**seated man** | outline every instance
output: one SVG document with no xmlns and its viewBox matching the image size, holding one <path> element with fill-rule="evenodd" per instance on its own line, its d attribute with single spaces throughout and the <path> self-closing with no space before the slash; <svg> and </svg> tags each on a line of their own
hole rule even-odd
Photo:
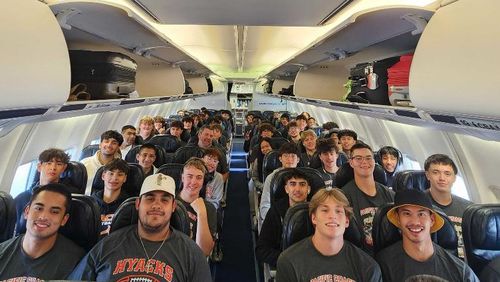
<svg viewBox="0 0 500 282">
<path fill-rule="evenodd" d="M 132 147 L 134 147 L 136 143 L 136 129 L 134 126 L 130 125 L 126 125 L 122 127 L 121 132 L 123 138 L 123 142 L 120 147 L 121 155 L 124 160 L 125 157 Z"/>
<path fill-rule="evenodd" d="M 139 216 L 138 224 L 122 228 L 112 233 L 100 241 L 91 250 L 80 262 L 69 277 L 70 280 L 105 281 L 211 281 L 210 271 L 205 258 L 195 243 L 182 233 L 170 227 L 170 219 L 176 207 L 174 196 L 175 192 L 175 182 L 171 177 L 161 174 L 157 174 L 146 177 L 142 185 L 139 198 L 135 201 Z"/>
<path fill-rule="evenodd" d="M 416 190 L 410 189 L 396 192 L 394 207 L 388 211 L 387 216 L 389 221 L 401 230 L 402 236 L 402 240 L 384 249 L 377 254 L 377 260 L 381 267 L 384 281 L 404 281 L 409 277 L 422 274 L 433 275 L 449 281 L 479 281 L 475 274 L 465 263 L 436 244 L 432 242 L 431 234 L 439 230 L 444 225 L 444 219 L 434 211 L 430 200 L 423 192 Z"/>
<path fill-rule="evenodd" d="M 379 150 L 378 154 L 380 158 L 380 163 L 382 166 L 386 174 L 387 178 L 387 185 L 388 187 L 392 187 L 394 178 L 398 164 L 400 156 L 399 151 L 395 148 L 391 146 L 384 146 Z"/>
<path fill-rule="evenodd" d="M 282 223 L 288 208 L 293 206 L 298 203 L 306 202 L 308 194 L 310 193 L 310 186 L 306 177 L 301 171 L 295 170 L 285 176 L 284 180 L 285 184 L 285 190 L 289 197 L 281 199 L 273 204 L 269 210 L 262 226 L 258 239 L 255 250 L 257 259 L 261 262 L 266 263 L 273 267 L 276 267 L 277 260 L 281 252 L 282 231 L 283 227 Z"/>
<path fill-rule="evenodd" d="M 15 199 L 16 210 L 18 219 L 21 219 L 27 204 L 28 204 L 32 196 L 32 192 L 36 187 L 45 185 L 51 183 L 62 183 L 64 188 L 71 193 L 79 193 L 78 189 L 72 186 L 71 183 L 61 182 L 60 176 L 66 169 L 70 159 L 69 155 L 62 150 L 54 148 L 50 148 L 43 151 L 39 156 L 39 161 L 37 165 L 37 170 L 40 174 L 39 181 L 33 184 L 33 185 L 30 189 L 19 194 Z M 17 227 L 17 233 L 21 232 L 19 224 Z"/>
<path fill-rule="evenodd" d="M 104 190 L 95 192 L 92 196 L 97 202 L 100 208 L 101 220 L 101 230 L 100 235 L 105 236 L 109 234 L 112 219 L 116 210 L 117 210 L 121 203 L 127 199 L 130 196 L 121 189 L 126 180 L 129 170 L 128 164 L 123 160 L 119 159 L 115 159 L 104 166 L 104 169 L 102 175 L 102 179 L 104 183 Z"/>
<path fill-rule="evenodd" d="M 298 122 L 293 121 L 287 124 L 288 131 L 287 138 L 290 142 L 296 143 L 294 144 L 299 145 L 301 141 L 300 131 L 301 133 L 301 131 L 297 123 Z"/>
<path fill-rule="evenodd" d="M 337 135 L 341 144 L 342 150 L 348 157 L 352 157 L 352 151 L 351 149 L 354 144 L 356 144 L 357 140 L 357 134 L 355 131 L 348 129 L 343 129 L 338 132 Z"/>
<path fill-rule="evenodd" d="M 186 145 L 186 141 L 185 143 L 181 138 L 184 129 L 183 127 L 183 123 L 180 121 L 174 120 L 176 121 L 172 121 L 169 130 L 170 135 L 174 136 L 177 140 L 181 147 L 182 146 Z"/>
<path fill-rule="evenodd" d="M 465 209 L 474 203 L 452 194 L 451 191 L 453 185 L 455 181 L 458 170 L 454 162 L 447 155 L 441 154 L 434 154 L 427 158 L 424 164 L 425 174 L 430 183 L 430 187 L 426 192 L 434 204 L 444 211 L 453 223 L 456 232 L 458 237 L 458 256 L 463 259 L 465 257 L 465 253 L 462 232 L 462 219 Z"/>
<path fill-rule="evenodd" d="M 116 131 L 112 130 L 108 130 L 101 135 L 101 140 L 99 146 L 99 150 L 93 156 L 80 160 L 86 168 L 87 172 L 87 185 L 85 195 L 90 195 L 93 181 L 95 175 L 98 169 L 108 163 L 112 160 L 116 158 L 121 158 L 119 151 L 120 146 L 123 142 L 123 138 L 121 134 Z"/>
<path fill-rule="evenodd" d="M 215 237 L 217 229 L 217 215 L 214 206 L 200 196 L 200 192 L 202 188 L 204 180 L 207 170 L 202 159 L 192 157 L 185 163 L 182 174 L 182 187 L 177 199 L 186 207 L 190 221 L 190 226 L 191 232 L 190 236 L 202 250 L 206 256 L 210 255 L 215 243 Z"/>
<path fill-rule="evenodd" d="M 335 180 L 336 174 L 339 168 L 337 165 L 337 160 L 338 156 L 337 147 L 334 140 L 330 138 L 323 138 L 318 140 L 317 153 L 321 162 L 321 167 L 317 169 L 321 174 L 325 184 L 325 188 L 331 187 L 335 187 Z"/>
<path fill-rule="evenodd" d="M 223 176 L 219 173 L 216 170 L 220 157 L 220 152 L 215 148 L 208 148 L 204 150 L 203 161 L 208 169 L 208 173 L 213 175 L 212 180 L 206 184 L 205 199 L 213 205 L 217 209 L 219 208 L 221 201 L 223 197 L 224 189 L 224 183 Z"/>
<path fill-rule="evenodd" d="M 349 224 L 352 210 L 347 199 L 339 189 L 335 188 L 320 189 L 312 198 L 309 207 L 309 214 L 315 229 L 313 236 L 304 239 L 285 250 L 278 258 L 276 282 L 304 281 L 382 281 L 381 271 L 376 262 L 367 254 L 343 238 L 344 233 Z"/>
<path fill-rule="evenodd" d="M 84 250 L 58 232 L 60 226 L 64 226 L 68 220 L 71 201 L 71 196 L 63 184 L 52 183 L 40 186 L 34 189 L 30 202 L 24 211 L 24 216 L 27 221 L 26 225 L 27 233 L 21 235 L 0 244 L 0 280 L 19 281 L 64 280 L 84 255 Z"/>
<path fill-rule="evenodd" d="M 155 145 L 147 143 L 146 143 L 142 145 L 136 155 L 136 159 L 138 163 L 141 167 L 144 173 L 145 177 L 149 176 L 155 173 L 158 169 L 153 165 L 156 159 L 156 149 Z"/>
</svg>

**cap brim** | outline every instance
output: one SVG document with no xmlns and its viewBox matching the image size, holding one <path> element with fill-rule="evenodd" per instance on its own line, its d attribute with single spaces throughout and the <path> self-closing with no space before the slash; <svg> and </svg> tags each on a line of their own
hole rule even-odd
<svg viewBox="0 0 500 282">
<path fill-rule="evenodd" d="M 433 214 L 435 219 L 433 225 L 430 229 L 430 233 L 433 233 L 441 229 L 444 224 L 444 219 L 437 213 L 435 211 L 423 206 L 412 204 L 405 204 L 397 206 L 396 206 L 390 209 L 387 213 L 387 217 L 390 222 L 398 228 L 401 229 L 400 223 L 399 222 L 397 213 L 397 209 L 401 207 L 410 205 L 413 206 L 417 206 L 428 210 Z"/>
</svg>

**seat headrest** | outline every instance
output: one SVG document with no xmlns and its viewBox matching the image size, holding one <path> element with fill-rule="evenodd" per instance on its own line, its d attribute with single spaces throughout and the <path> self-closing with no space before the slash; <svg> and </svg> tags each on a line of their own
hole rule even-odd
<svg viewBox="0 0 500 282">
<path fill-rule="evenodd" d="M 131 197 L 123 202 L 116 211 L 113 217 L 110 229 L 110 233 L 115 231 L 123 227 L 138 223 L 138 212 L 135 207 L 135 202 L 138 197 Z M 176 200 L 176 208 L 170 219 L 170 225 L 177 230 L 189 236 L 190 230 L 190 226 L 188 214 L 186 209 L 183 204 Z"/>
<path fill-rule="evenodd" d="M 406 170 L 404 171 L 397 172 L 394 178 L 393 185 L 393 190 L 398 191 L 406 189 L 416 189 L 422 191 L 424 191 L 430 188 L 430 183 L 426 177 L 425 171 L 421 170 Z"/>
<path fill-rule="evenodd" d="M 349 182 L 354 179 L 354 173 L 353 169 L 350 165 L 348 161 L 340 166 L 336 174 L 336 178 L 335 179 L 336 185 L 340 188 L 344 186 Z M 374 180 L 379 183 L 385 185 L 387 184 L 387 177 L 385 172 L 383 168 L 379 164 L 375 164 L 374 173 L 373 171 Z"/>
<path fill-rule="evenodd" d="M 121 188 L 130 196 L 138 196 L 144 179 L 144 174 L 142 169 L 139 164 L 132 163 L 128 163 L 129 170 L 126 181 Z M 102 175 L 105 167 L 100 167 L 97 171 L 94 177 L 92 187 L 92 193 L 99 191 L 104 189 L 104 182 L 102 179 Z"/>
<path fill-rule="evenodd" d="M 188 144 L 176 150 L 174 157 L 174 162 L 177 163 L 184 164 L 189 158 L 193 157 L 197 157 L 202 158 L 203 156 L 203 151 L 200 147 L 196 146 L 198 145 Z"/>
<path fill-rule="evenodd" d="M 275 137 L 271 137 L 271 144 L 270 144 L 272 148 L 274 148 L 278 149 L 284 144 L 289 142 L 290 141 L 285 138 L 280 136 L 273 136 Z"/>
<path fill-rule="evenodd" d="M 281 167 L 281 163 L 279 160 L 278 152 L 277 150 L 273 150 L 269 152 L 264 156 L 264 157 L 262 165 L 263 173 L 262 172 L 263 176 L 264 179 L 277 168 Z"/>
<path fill-rule="evenodd" d="M 155 145 L 155 149 L 156 157 L 155 162 L 153 163 L 155 167 L 159 167 L 165 163 L 165 150 L 161 147 L 157 145 Z M 131 148 L 125 157 L 126 158 L 123 159 L 129 163 L 137 163 L 136 155 L 137 155 L 141 147 L 141 145 L 139 145 L 132 148 Z"/>
<path fill-rule="evenodd" d="M 468 263 L 476 273 L 480 273 L 484 267 L 487 264 L 496 257 L 500 256 L 500 204 L 475 204 L 468 207 L 464 212 L 462 222 L 464 244 Z"/>
<path fill-rule="evenodd" d="M 84 194 L 86 188 L 87 182 L 87 171 L 84 165 L 80 162 L 70 161 L 67 165 L 67 167 L 60 177 L 61 182 L 67 186 L 70 193 Z M 38 183 L 40 179 L 40 172 L 37 170 L 34 175 L 33 183 Z"/>
<path fill-rule="evenodd" d="M 173 163 L 168 163 L 163 165 L 159 168 L 158 169 L 157 173 L 162 173 L 166 175 L 171 176 L 174 180 L 176 184 L 176 193 L 180 191 L 181 187 L 182 175 L 183 168 L 184 166 L 183 164 Z"/>
<path fill-rule="evenodd" d="M 83 148 L 79 158 L 79 160 L 81 160 L 85 158 L 93 156 L 99 149 L 99 144 L 95 144 L 93 145 L 89 145 Z"/>
<path fill-rule="evenodd" d="M 300 167 L 296 168 L 289 168 L 281 170 L 277 173 L 275 175 L 271 182 L 271 204 L 279 200 L 287 197 L 285 189 L 285 180 L 286 176 L 295 170 L 302 172 L 308 179 L 309 185 L 311 186 L 311 190 L 308 196 L 309 201 L 317 191 L 325 186 L 324 181 L 321 175 L 317 170 L 307 167 Z"/>
<path fill-rule="evenodd" d="M 67 237 L 83 248 L 88 251 L 98 242 L 101 225 L 100 209 L 96 201 L 92 197 L 84 195 L 73 194 L 72 197 L 70 216 L 66 224 L 60 228 L 59 232 Z"/>
<path fill-rule="evenodd" d="M 181 145 L 180 143 L 175 136 L 169 135 L 156 135 L 152 137 L 148 143 L 149 143 L 160 146 L 161 147 L 168 153 L 172 153 L 176 151 Z"/>
<path fill-rule="evenodd" d="M 16 221 L 16 210 L 14 200 L 11 195 L 5 192 L 0 191 L 0 243 L 9 239 L 13 237 Z"/>
</svg>

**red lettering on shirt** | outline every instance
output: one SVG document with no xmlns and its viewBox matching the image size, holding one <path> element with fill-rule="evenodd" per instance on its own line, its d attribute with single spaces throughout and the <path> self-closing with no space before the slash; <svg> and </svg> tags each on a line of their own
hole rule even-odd
<svg viewBox="0 0 500 282">
<path fill-rule="evenodd" d="M 112 274 L 115 275 L 119 275 L 124 272 L 129 273 L 126 277 L 121 278 L 116 281 L 130 282 L 132 278 L 134 280 L 143 278 L 144 279 L 150 279 L 147 281 L 159 281 L 163 279 L 170 282 L 173 281 L 174 273 L 174 269 L 169 265 L 164 262 L 154 259 L 150 259 L 147 261 L 143 258 L 125 258 L 127 259 L 117 260 L 114 270 Z M 155 274 L 162 279 L 158 279 L 146 274 Z"/>
<path fill-rule="evenodd" d="M 164 278 L 169 282 L 171 282 L 173 279 L 173 273 L 174 271 L 172 267 L 168 265 L 165 268 L 165 274 Z"/>
<path fill-rule="evenodd" d="M 142 259 L 139 259 L 137 264 L 136 265 L 134 269 L 134 272 L 145 272 L 145 259 L 141 258 Z"/>
<path fill-rule="evenodd" d="M 314 278 L 310 279 L 310 282 L 355 282 L 355 280 L 339 275 L 333 274 L 325 274 Z"/>
<path fill-rule="evenodd" d="M 120 260 L 118 261 L 117 261 L 115 269 L 113 272 L 113 275 L 117 275 L 116 274 L 124 272 L 125 270 L 126 263 L 125 260 Z"/>
<path fill-rule="evenodd" d="M 127 272 L 132 272 L 133 270 L 134 265 L 137 263 L 138 259 L 136 258 L 132 259 L 126 259 L 126 261 L 129 265 L 127 269 Z"/>
<path fill-rule="evenodd" d="M 162 277 L 164 276 L 164 273 L 165 263 L 161 262 L 157 260 L 156 259 L 155 265 L 154 274 L 156 274 Z"/>
</svg>

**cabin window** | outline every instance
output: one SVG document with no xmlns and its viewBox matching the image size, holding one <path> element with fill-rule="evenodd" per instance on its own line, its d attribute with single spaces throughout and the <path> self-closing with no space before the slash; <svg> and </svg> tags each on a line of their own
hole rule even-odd
<svg viewBox="0 0 500 282">
<path fill-rule="evenodd" d="M 26 190 L 31 186 L 33 182 L 34 176 L 37 170 L 37 159 L 30 162 L 22 165 L 17 168 L 11 187 L 10 193 L 14 198 L 18 195 Z"/>
<path fill-rule="evenodd" d="M 422 168 L 419 162 L 410 156 L 406 154 L 403 154 L 403 164 L 401 170 L 422 170 Z"/>
<path fill-rule="evenodd" d="M 96 145 L 100 144 L 100 138 L 93 140 L 90 142 L 90 145 Z"/>
<path fill-rule="evenodd" d="M 460 197 L 465 199 L 470 200 L 470 198 L 464 181 L 462 177 L 458 175 L 456 175 L 456 179 L 455 182 L 452 187 L 452 194 L 453 194 Z"/>
</svg>

